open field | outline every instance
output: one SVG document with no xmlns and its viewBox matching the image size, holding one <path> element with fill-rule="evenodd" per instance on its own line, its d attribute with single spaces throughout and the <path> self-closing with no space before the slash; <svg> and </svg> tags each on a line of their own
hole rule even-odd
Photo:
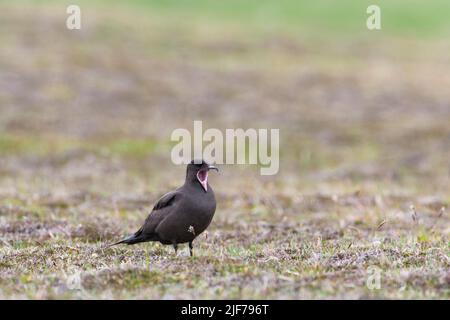
<svg viewBox="0 0 450 320">
<path fill-rule="evenodd" d="M 65 1 L 0 2 L 0 298 L 48 299 L 53 298 L 187 299 L 256 298 L 290 299 L 309 298 L 373 298 L 450 299 L 449 220 L 450 188 L 450 55 L 450 3 L 436 0 L 433 5 L 416 3 L 403 12 L 401 4 L 387 5 L 386 20 L 383 31 L 373 35 L 365 29 L 365 5 L 344 0 L 343 8 L 326 11 L 329 1 L 317 1 L 318 7 L 286 0 L 275 10 L 266 0 L 255 15 L 256 1 L 230 1 L 239 8 L 204 0 L 195 5 L 187 0 L 183 6 L 171 1 L 131 1 L 131 5 L 106 7 L 104 1 L 84 2 L 82 31 L 65 30 Z M 211 175 L 210 182 L 217 196 L 218 210 L 209 231 L 196 240 L 195 258 L 189 258 L 187 246 L 175 257 L 172 248 L 153 243 L 102 250 L 102 246 L 137 230 L 157 198 L 182 183 L 186 169 L 170 162 L 170 133 L 177 128 L 192 129 L 194 120 L 203 120 L 205 126 L 217 128 L 280 128 L 280 174 L 262 178 L 256 166 L 221 166 L 221 175 Z M 366 284 L 372 266 L 380 271 L 380 289 L 370 290 Z M 323 11 L 327 19 L 317 20 Z"/>
</svg>

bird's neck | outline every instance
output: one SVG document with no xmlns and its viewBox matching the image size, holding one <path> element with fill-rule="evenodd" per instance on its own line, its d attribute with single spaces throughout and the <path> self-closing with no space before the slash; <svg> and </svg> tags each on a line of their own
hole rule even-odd
<svg viewBox="0 0 450 320">
<path fill-rule="evenodd" d="M 184 187 L 192 191 L 192 192 L 209 193 L 210 193 L 211 188 L 208 182 L 207 187 L 207 191 L 204 190 L 204 189 L 196 177 L 192 179 L 186 179 L 185 184 L 184 182 Z"/>
</svg>

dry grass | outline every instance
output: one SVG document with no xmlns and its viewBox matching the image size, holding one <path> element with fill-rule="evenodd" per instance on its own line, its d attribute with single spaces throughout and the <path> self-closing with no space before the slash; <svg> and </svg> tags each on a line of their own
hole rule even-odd
<svg viewBox="0 0 450 320">
<path fill-rule="evenodd" d="M 425 44 L 381 38 L 376 45 L 366 39 L 325 42 L 296 38 L 283 34 L 252 37 L 215 26 L 211 29 L 166 23 L 163 18 L 147 19 L 125 12 L 95 13 L 82 33 L 71 33 L 62 28 L 57 6 L 37 9 L 2 3 L 0 9 L 7 17 L 0 27 L 0 157 L 0 298 L 288 298 L 449 298 L 449 205 L 450 95 L 450 69 L 446 45 L 435 42 Z M 269 178 L 260 177 L 255 167 L 223 166 L 222 174 L 210 178 L 218 199 L 218 210 L 208 233 L 196 240 L 195 257 L 190 259 L 186 248 L 175 257 L 172 248 L 153 243 L 102 250 L 103 245 L 137 229 L 157 198 L 182 182 L 185 168 L 171 166 L 169 158 L 171 130 L 180 127 L 191 128 L 194 119 L 203 120 L 209 128 L 266 127 L 281 128 L 281 173 Z M 381 269 L 381 289 L 371 291 L 366 286 L 369 266 Z"/>
</svg>

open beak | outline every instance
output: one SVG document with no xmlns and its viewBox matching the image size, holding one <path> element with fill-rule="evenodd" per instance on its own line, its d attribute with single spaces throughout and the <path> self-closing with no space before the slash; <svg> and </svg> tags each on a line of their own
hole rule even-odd
<svg viewBox="0 0 450 320">
<path fill-rule="evenodd" d="M 206 192 L 207 192 L 208 186 L 207 182 L 208 180 L 208 171 L 211 170 L 217 170 L 215 171 L 219 172 L 219 170 L 216 166 L 210 165 L 205 169 L 199 170 L 197 173 L 197 178 L 200 183 L 205 191 Z"/>
<path fill-rule="evenodd" d="M 216 170 L 218 173 L 219 171 L 218 167 L 211 165 L 209 165 L 208 168 L 208 170 Z"/>
</svg>

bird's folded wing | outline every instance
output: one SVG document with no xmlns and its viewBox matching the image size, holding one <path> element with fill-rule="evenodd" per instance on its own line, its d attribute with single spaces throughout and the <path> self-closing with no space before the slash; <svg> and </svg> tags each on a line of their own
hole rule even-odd
<svg viewBox="0 0 450 320">
<path fill-rule="evenodd" d="M 179 193 L 176 191 L 172 191 L 162 196 L 155 205 L 153 209 L 153 211 L 162 209 L 163 208 L 169 206 L 175 201 L 178 196 L 179 198 Z"/>
<path fill-rule="evenodd" d="M 182 194 L 176 191 L 168 193 L 161 197 L 155 205 L 152 211 L 147 218 L 142 228 L 144 233 L 148 235 L 154 233 L 156 228 L 159 224 L 161 222 L 171 213 L 182 196 Z"/>
</svg>

